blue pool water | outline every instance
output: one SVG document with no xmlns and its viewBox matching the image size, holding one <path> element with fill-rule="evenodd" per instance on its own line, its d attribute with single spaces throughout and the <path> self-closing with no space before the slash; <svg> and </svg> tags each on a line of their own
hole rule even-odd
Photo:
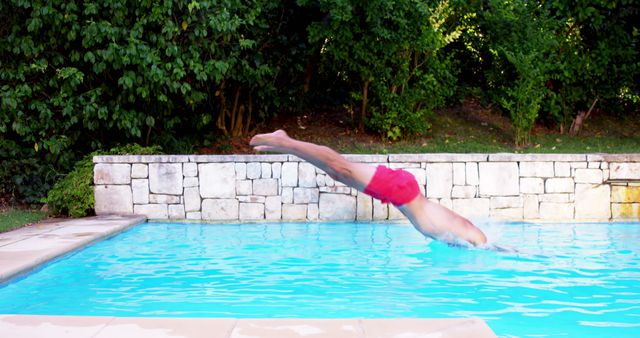
<svg viewBox="0 0 640 338">
<path fill-rule="evenodd" d="M 500 337 L 640 337 L 640 223 L 572 224 L 549 224 L 541 225 L 521 223 L 487 224 L 481 225 L 498 244 L 518 248 L 519 254 L 453 247 L 425 239 L 410 226 L 401 224 L 349 223 L 310 223 L 217 225 L 195 224 L 147 223 L 69 255 L 22 278 L 0 286 L 0 313 L 115 316 L 356 318 L 431 317 L 481 317 Z"/>
</svg>

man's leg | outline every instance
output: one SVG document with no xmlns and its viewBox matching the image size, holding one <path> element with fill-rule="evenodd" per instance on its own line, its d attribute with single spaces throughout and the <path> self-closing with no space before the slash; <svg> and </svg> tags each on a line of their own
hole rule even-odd
<svg viewBox="0 0 640 338">
<path fill-rule="evenodd" d="M 261 134 L 254 136 L 250 142 L 256 151 L 286 153 L 295 155 L 309 162 L 323 170 L 334 179 L 359 190 L 363 191 L 374 176 L 376 168 L 369 165 L 349 162 L 342 156 L 328 147 L 300 141 L 290 138 L 282 129 L 269 134 Z M 483 233 L 467 220 L 450 210 L 429 201 L 423 196 L 419 195 L 410 202 L 398 208 L 423 235 L 448 242 L 453 241 L 446 236 L 450 234 L 463 239 L 475 245 L 481 245 L 487 242 Z"/>
<path fill-rule="evenodd" d="M 362 191 L 366 188 L 375 173 L 375 167 L 364 164 L 350 162 L 333 150 L 327 147 L 297 140 L 290 138 L 282 129 L 272 133 L 255 135 L 250 142 L 256 151 L 284 153 L 291 154 L 301 158 L 321 169 L 334 179 Z"/>
</svg>

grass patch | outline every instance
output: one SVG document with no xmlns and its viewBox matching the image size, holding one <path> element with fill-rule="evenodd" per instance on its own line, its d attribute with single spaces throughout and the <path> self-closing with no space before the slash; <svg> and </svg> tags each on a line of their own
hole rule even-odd
<svg viewBox="0 0 640 338">
<path fill-rule="evenodd" d="M 39 211 L 9 208 L 9 209 L 0 211 L 0 232 L 5 232 L 33 223 L 37 222 L 47 217 L 47 213 Z"/>
<path fill-rule="evenodd" d="M 496 114 L 483 114 L 469 115 L 446 113 L 435 116 L 432 122 L 433 126 L 424 137 L 395 142 L 391 142 L 380 139 L 359 140 L 351 138 L 339 138 L 320 140 L 320 143 L 331 143 L 340 153 L 357 153 L 361 154 L 374 153 L 496 153 L 504 152 L 509 153 L 636 153 L 640 150 L 640 120 L 628 119 L 615 119 L 605 116 L 596 116 L 578 136 L 571 136 L 539 125 L 532 133 L 529 146 L 516 148 L 513 141 L 512 130 L 509 120 Z"/>
</svg>

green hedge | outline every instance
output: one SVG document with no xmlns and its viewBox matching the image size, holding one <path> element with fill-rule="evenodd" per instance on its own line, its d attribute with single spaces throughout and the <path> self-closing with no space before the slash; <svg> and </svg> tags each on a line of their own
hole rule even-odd
<svg viewBox="0 0 640 338">
<path fill-rule="evenodd" d="M 73 170 L 63 178 L 56 183 L 43 200 L 49 207 L 50 212 L 55 215 L 67 215 L 73 217 L 82 217 L 92 214 L 95 203 L 93 187 L 93 156 L 100 155 L 144 155 L 161 154 L 161 149 L 158 147 L 142 147 L 138 145 L 129 145 L 115 148 L 108 151 L 98 151 L 85 156 L 85 157 L 76 163 Z"/>
<path fill-rule="evenodd" d="M 357 127 L 378 133 L 386 138 L 397 139 L 426 133 L 431 112 L 472 92 L 512 117 L 516 143 L 526 143 L 531 127 L 540 119 L 553 122 L 564 132 L 579 113 L 585 111 L 597 99 L 601 107 L 623 114 L 638 110 L 640 102 L 640 67 L 638 56 L 640 33 L 640 6 L 633 0 L 587 0 L 576 4 L 558 0 L 523 1 L 494 0 L 484 1 L 438 0 L 415 1 L 295 0 L 278 1 L 198 0 L 152 1 L 98 0 L 77 1 L 59 0 L 42 1 L 8 0 L 0 2 L 0 186 L 3 194 L 11 194 L 18 200 L 35 201 L 84 154 L 126 143 L 160 144 L 168 151 L 188 149 L 210 138 L 250 135 L 257 125 L 279 113 L 310 114 L 319 106 L 342 111 Z"/>
</svg>

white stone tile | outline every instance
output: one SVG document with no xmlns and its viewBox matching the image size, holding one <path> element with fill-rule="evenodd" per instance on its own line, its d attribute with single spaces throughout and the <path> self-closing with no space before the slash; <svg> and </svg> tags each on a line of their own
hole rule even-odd
<svg viewBox="0 0 640 338">
<path fill-rule="evenodd" d="M 610 179 L 640 179 L 640 163 L 610 163 Z"/>
<path fill-rule="evenodd" d="M 134 214 L 139 215 L 143 215 L 151 219 L 168 219 L 168 209 L 166 204 L 145 204 L 143 205 L 134 205 Z"/>
<path fill-rule="evenodd" d="M 515 197 L 491 197 L 490 202 L 490 208 L 493 209 L 517 208 L 523 208 L 523 199 L 520 195 Z"/>
<path fill-rule="evenodd" d="M 427 197 L 442 198 L 450 198 L 453 185 L 453 171 L 451 163 L 428 163 L 426 168 L 427 178 L 426 193 Z"/>
<path fill-rule="evenodd" d="M 479 180 L 478 163 L 474 162 L 467 162 L 465 167 L 466 175 L 466 184 L 469 185 L 477 185 L 479 184 Z"/>
<path fill-rule="evenodd" d="M 321 193 L 319 200 L 319 219 L 324 220 L 355 220 L 356 212 L 356 198 L 350 195 L 326 193 Z"/>
<path fill-rule="evenodd" d="M 183 163 L 183 173 L 184 177 L 195 177 L 198 175 L 198 171 L 197 164 L 195 163 Z"/>
<path fill-rule="evenodd" d="M 250 196 L 238 196 L 236 197 L 239 202 L 252 203 L 263 203 L 266 201 L 266 197 L 264 196 L 259 196 L 254 195 Z"/>
<path fill-rule="evenodd" d="M 519 182 L 518 165 L 514 162 L 490 162 L 486 163 L 479 163 L 480 184 L 479 185 L 479 190 L 480 196 L 511 196 L 520 194 L 519 187 Z"/>
<path fill-rule="evenodd" d="M 234 164 L 235 168 L 236 178 L 238 180 L 245 180 L 247 177 L 247 167 L 246 163 L 236 163 Z"/>
<path fill-rule="evenodd" d="M 202 217 L 201 212 L 197 211 L 199 212 L 187 212 L 186 215 L 186 219 L 191 220 L 202 220 Z"/>
<path fill-rule="evenodd" d="M 320 187 L 319 190 L 322 193 L 329 193 L 346 194 L 350 195 L 351 193 L 351 189 L 350 187 L 342 186 L 326 186 L 324 187 Z"/>
<path fill-rule="evenodd" d="M 422 165 L 418 162 L 401 162 L 399 163 L 390 163 L 389 162 L 388 167 L 392 169 L 397 169 L 416 168 L 420 168 L 420 165 Z"/>
<path fill-rule="evenodd" d="M 183 181 L 183 185 L 185 188 L 188 187 L 198 187 L 199 185 L 199 181 L 198 177 L 185 177 Z"/>
<path fill-rule="evenodd" d="M 161 194 L 181 195 L 183 192 L 183 182 L 182 163 L 149 163 L 149 179 L 150 193 Z"/>
<path fill-rule="evenodd" d="M 319 219 L 319 208 L 318 204 L 314 203 L 311 203 L 307 205 L 307 220 L 314 221 Z"/>
<path fill-rule="evenodd" d="M 147 178 L 148 176 L 148 164 L 134 163 L 131 166 L 131 178 Z"/>
<path fill-rule="evenodd" d="M 261 178 L 271 178 L 272 176 L 272 168 L 271 163 L 261 163 Z"/>
<path fill-rule="evenodd" d="M 576 184 L 575 203 L 575 219 L 590 219 L 607 220 L 611 218 L 611 193 L 610 186 L 597 184 Z"/>
<path fill-rule="evenodd" d="M 239 203 L 239 220 L 260 220 L 265 218 L 265 210 L 264 204 L 260 203 Z"/>
<path fill-rule="evenodd" d="M 149 203 L 152 204 L 175 204 L 180 203 L 180 197 L 175 195 L 153 194 L 149 194 Z"/>
<path fill-rule="evenodd" d="M 236 188 L 235 165 L 232 163 L 208 163 L 204 164 L 199 164 L 199 183 L 200 193 L 203 198 L 234 198 L 236 195 Z"/>
<path fill-rule="evenodd" d="M 388 219 L 388 204 L 384 204 L 379 200 L 375 199 L 374 198 L 372 202 L 373 206 L 373 220 L 384 220 Z"/>
<path fill-rule="evenodd" d="M 204 199 L 202 202 L 202 207 L 201 211 L 202 215 L 202 219 L 207 220 L 237 220 L 239 217 L 239 201 L 235 199 Z"/>
<path fill-rule="evenodd" d="M 500 209 L 492 209 L 490 212 L 490 218 L 494 219 L 507 220 L 523 220 L 523 208 L 502 208 Z"/>
<path fill-rule="evenodd" d="M 545 193 L 573 193 L 575 188 L 574 185 L 574 178 L 550 178 L 545 181 Z"/>
<path fill-rule="evenodd" d="M 298 183 L 299 187 L 317 187 L 316 180 L 316 175 L 315 168 L 312 164 L 305 162 L 301 162 L 298 167 Z"/>
<path fill-rule="evenodd" d="M 257 162 L 249 162 L 251 163 L 247 163 L 246 167 L 247 173 L 247 178 L 250 179 L 257 179 L 261 177 L 262 173 L 262 168 L 261 163 Z"/>
<path fill-rule="evenodd" d="M 522 162 L 519 164 L 520 176 L 523 177 L 554 177 L 554 166 L 553 162 Z"/>
<path fill-rule="evenodd" d="M 267 196 L 265 200 L 265 218 L 268 220 L 278 220 L 282 218 L 282 200 L 281 196 Z"/>
<path fill-rule="evenodd" d="M 131 178 L 131 164 L 107 164 L 99 163 L 94 165 L 94 185 L 113 185 L 130 184 Z"/>
<path fill-rule="evenodd" d="M 566 162 L 555 162 L 554 165 L 554 175 L 557 177 L 567 177 L 571 176 L 571 167 L 570 163 Z"/>
<path fill-rule="evenodd" d="M 168 218 L 171 219 L 185 219 L 185 206 L 181 204 L 170 204 L 172 205 L 168 205 Z"/>
<path fill-rule="evenodd" d="M 549 194 L 544 194 L 538 195 L 539 201 L 542 202 L 565 203 L 570 202 L 570 194 L 566 193 L 551 193 Z"/>
<path fill-rule="evenodd" d="M 131 184 L 133 203 L 136 204 L 149 204 L 149 186 L 148 179 L 132 179 Z"/>
<path fill-rule="evenodd" d="M 539 219 L 539 201 L 537 195 L 524 195 L 523 200 L 523 217 L 526 219 Z"/>
<path fill-rule="evenodd" d="M 359 193 L 356 197 L 356 220 L 361 221 L 369 221 L 373 220 L 373 202 L 371 197 L 363 193 Z"/>
<path fill-rule="evenodd" d="M 540 215 L 540 219 L 551 220 L 566 220 L 574 218 L 574 207 L 572 203 L 560 203 L 544 202 L 540 202 L 539 211 Z"/>
<path fill-rule="evenodd" d="M 452 199 L 453 204 L 452 206 L 454 211 L 460 214 L 465 217 L 469 218 L 480 217 L 488 217 L 490 209 L 490 200 L 487 198 L 476 198 L 472 199 Z"/>
<path fill-rule="evenodd" d="M 282 164 L 281 181 L 281 185 L 284 187 L 293 187 L 298 186 L 298 162 L 286 162 Z"/>
<path fill-rule="evenodd" d="M 602 170 L 598 169 L 575 169 L 575 183 L 590 183 L 599 184 L 603 182 L 603 174 Z"/>
<path fill-rule="evenodd" d="M 293 203 L 293 188 L 289 187 L 283 187 L 281 191 L 282 203 L 291 204 Z"/>
<path fill-rule="evenodd" d="M 318 203 L 319 197 L 319 188 L 293 188 L 293 203 L 297 204 Z"/>
<path fill-rule="evenodd" d="M 253 193 L 253 185 L 251 180 L 237 180 L 236 183 L 236 195 L 252 195 Z"/>
<path fill-rule="evenodd" d="M 95 201 L 94 208 L 96 215 L 117 214 L 132 214 L 133 212 L 132 191 L 130 185 L 94 185 L 94 193 Z"/>
<path fill-rule="evenodd" d="M 476 192 L 477 192 L 476 186 L 468 185 L 464 186 L 453 186 L 452 193 L 452 198 L 472 198 L 476 196 Z"/>
<path fill-rule="evenodd" d="M 200 211 L 201 202 L 199 190 L 197 187 L 189 187 L 184 189 L 184 203 L 186 212 L 191 212 Z"/>
<path fill-rule="evenodd" d="M 572 169 L 581 168 L 587 168 L 587 162 L 570 162 L 570 165 Z"/>
<path fill-rule="evenodd" d="M 528 177 L 520 178 L 520 192 L 523 194 L 540 194 L 544 193 L 544 180 L 541 178 Z"/>
<path fill-rule="evenodd" d="M 466 173 L 465 175 L 466 168 L 465 163 L 453 163 L 453 184 L 455 185 L 462 186 L 466 184 Z"/>
<path fill-rule="evenodd" d="M 256 195 L 269 196 L 273 196 L 278 194 L 278 183 L 277 179 L 254 179 L 253 182 L 253 194 Z"/>
<path fill-rule="evenodd" d="M 275 178 L 279 178 L 281 177 L 282 163 L 277 162 L 272 164 L 272 177 Z"/>
<path fill-rule="evenodd" d="M 305 220 L 307 216 L 307 204 L 282 204 L 282 220 Z"/>
</svg>

